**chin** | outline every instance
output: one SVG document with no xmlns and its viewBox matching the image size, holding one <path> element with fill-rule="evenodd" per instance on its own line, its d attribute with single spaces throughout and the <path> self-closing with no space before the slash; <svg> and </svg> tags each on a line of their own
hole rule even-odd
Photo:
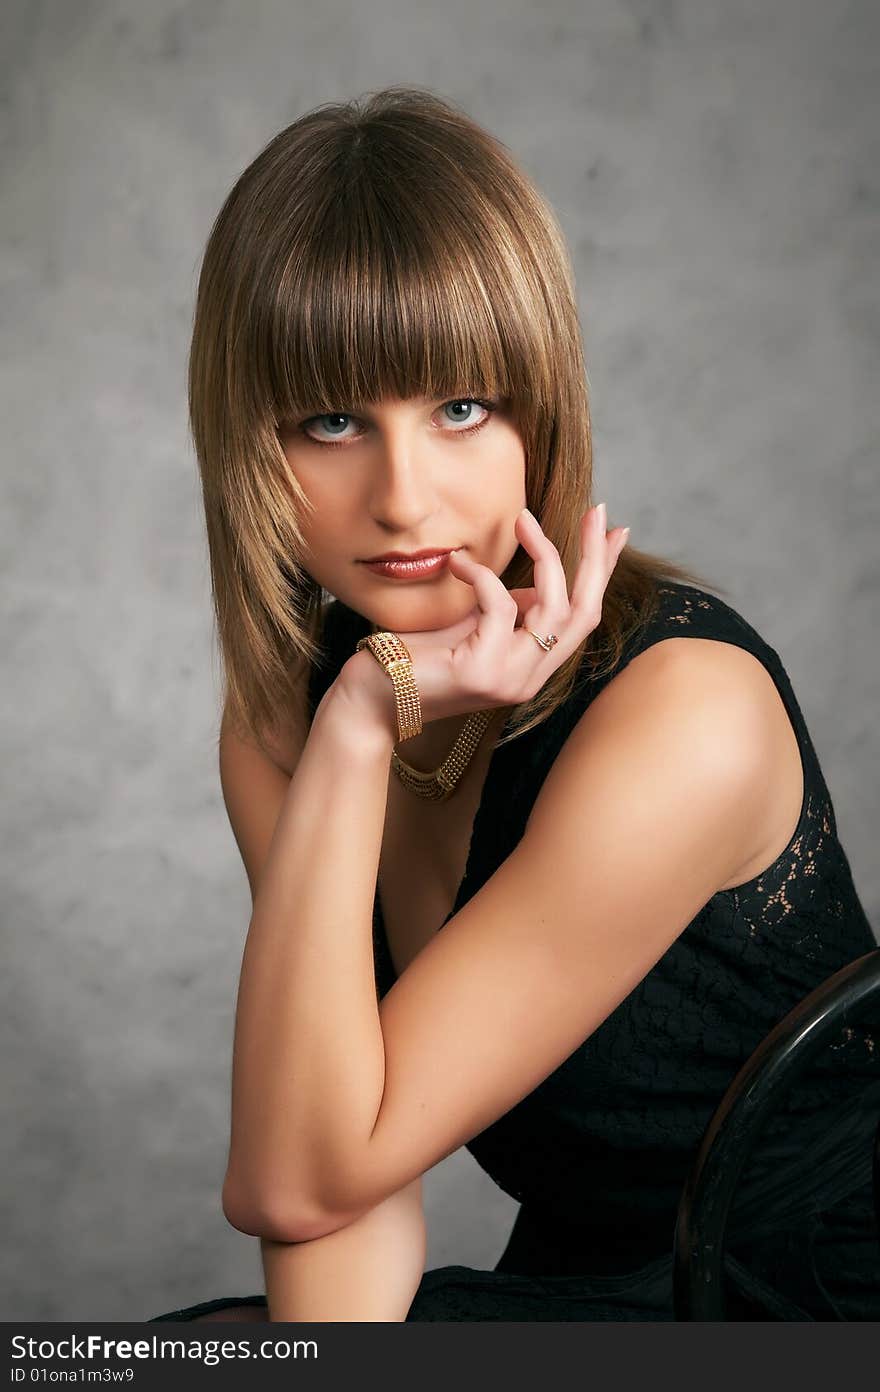
<svg viewBox="0 0 880 1392">
<path fill-rule="evenodd" d="M 462 597 L 451 597 L 445 602 L 438 599 L 413 601 L 406 603 L 388 603 L 368 616 L 372 622 L 384 629 L 402 634 L 434 631 L 450 627 L 462 621 L 474 608 L 475 598 L 471 593 Z"/>
</svg>

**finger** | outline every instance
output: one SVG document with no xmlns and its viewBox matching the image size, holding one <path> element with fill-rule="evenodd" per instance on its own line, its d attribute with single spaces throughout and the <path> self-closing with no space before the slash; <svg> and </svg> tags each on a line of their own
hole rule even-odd
<svg viewBox="0 0 880 1392">
<path fill-rule="evenodd" d="M 580 614 L 591 614 L 601 607 L 602 600 L 607 584 L 626 539 L 626 530 L 615 528 L 610 534 L 606 531 L 604 510 L 598 507 L 590 510 L 585 516 L 582 523 L 582 558 L 575 575 L 571 595 L 571 607 Z"/>
<path fill-rule="evenodd" d="M 557 549 L 543 531 L 537 519 L 526 509 L 515 519 L 517 535 L 521 543 L 533 558 L 534 566 L 534 587 L 537 595 L 536 612 L 531 612 L 530 617 L 538 621 L 549 620 L 558 622 L 569 610 L 568 584 L 563 565 Z"/>
<path fill-rule="evenodd" d="M 537 591 L 533 586 L 512 588 L 508 591 L 516 603 L 518 611 L 518 619 L 522 620 L 531 608 L 537 604 Z"/>
<path fill-rule="evenodd" d="M 456 551 L 451 553 L 447 564 L 456 576 L 473 587 L 479 612 L 476 626 L 470 638 L 481 643 L 502 644 L 507 641 L 517 618 L 516 602 L 512 601 L 510 593 L 490 568 L 475 561 L 463 551 Z"/>
</svg>

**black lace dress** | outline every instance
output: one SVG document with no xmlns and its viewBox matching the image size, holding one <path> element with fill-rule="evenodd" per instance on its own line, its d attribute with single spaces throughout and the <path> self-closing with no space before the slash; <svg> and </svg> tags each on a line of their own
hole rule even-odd
<svg viewBox="0 0 880 1392">
<path fill-rule="evenodd" d="M 588 1038 L 528 1096 L 466 1145 L 479 1164 L 520 1206 L 509 1240 L 493 1270 L 451 1265 L 425 1272 L 407 1317 L 408 1321 L 510 1320 L 672 1321 L 672 1240 L 679 1194 L 705 1128 L 731 1079 L 764 1036 L 792 1007 L 835 970 L 877 946 L 837 833 L 832 801 L 792 686 L 777 654 L 739 614 L 716 596 L 694 587 L 663 581 L 657 615 L 629 643 L 613 675 L 652 643 L 674 636 L 710 638 L 735 644 L 754 654 L 771 673 L 799 740 L 805 787 L 801 815 L 789 844 L 763 874 L 711 898 L 634 990 Z M 880 1320 L 880 1254 L 871 1187 L 871 1136 L 880 1111 L 880 1017 L 856 1025 L 844 1027 L 768 1125 L 743 1176 L 731 1215 L 725 1261 L 728 1318 L 766 1320 Z M 493 753 L 474 827 L 466 869 L 450 918 L 481 888 L 517 844 L 544 779 L 581 713 L 611 677 L 590 681 L 585 670 L 572 696 L 543 724 Z M 370 623 L 335 600 L 327 613 L 327 662 L 312 675 L 312 710 Z M 373 928 L 377 986 L 380 999 L 396 981 L 376 895 Z M 234 1303 L 265 1304 L 264 1295 L 218 1299 L 156 1318 L 180 1321 Z"/>
</svg>

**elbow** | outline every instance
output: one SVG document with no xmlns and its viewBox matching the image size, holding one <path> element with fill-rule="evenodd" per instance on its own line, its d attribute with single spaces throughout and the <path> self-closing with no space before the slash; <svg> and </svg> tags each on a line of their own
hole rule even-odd
<svg viewBox="0 0 880 1392">
<path fill-rule="evenodd" d="M 331 1216 L 303 1206 L 298 1207 L 287 1201 L 274 1201 L 261 1196 L 256 1197 L 244 1194 L 226 1175 L 222 1192 L 222 1210 L 228 1224 L 246 1235 L 277 1242 L 294 1243 L 309 1241 L 333 1231 L 345 1224 L 333 1220 Z"/>
</svg>

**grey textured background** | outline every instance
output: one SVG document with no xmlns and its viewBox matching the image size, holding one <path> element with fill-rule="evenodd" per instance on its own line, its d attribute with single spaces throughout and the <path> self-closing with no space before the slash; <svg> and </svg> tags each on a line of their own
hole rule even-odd
<svg viewBox="0 0 880 1392">
<path fill-rule="evenodd" d="M 197 269 L 211 220 L 236 176 L 273 134 L 312 106 L 393 83 L 423 84 L 457 101 L 504 140 L 557 208 L 575 257 L 594 409 L 598 483 L 613 524 L 631 523 L 634 541 L 703 569 L 783 657 L 815 741 L 861 896 L 875 928 L 880 918 L 878 862 L 877 444 L 872 389 L 878 370 L 878 6 L 743 0 L 599 0 L 595 3 L 343 3 L 5 0 L 2 13 L 3 768 L 2 831 L 3 1319 L 142 1319 L 184 1303 L 263 1289 L 257 1243 L 225 1224 L 219 1198 L 225 1162 L 234 995 L 250 902 L 222 803 L 215 758 L 219 687 L 196 468 L 185 429 L 184 367 Z M 463 1150 L 428 1173 L 429 1264 L 494 1265 L 516 1209 Z"/>
</svg>

